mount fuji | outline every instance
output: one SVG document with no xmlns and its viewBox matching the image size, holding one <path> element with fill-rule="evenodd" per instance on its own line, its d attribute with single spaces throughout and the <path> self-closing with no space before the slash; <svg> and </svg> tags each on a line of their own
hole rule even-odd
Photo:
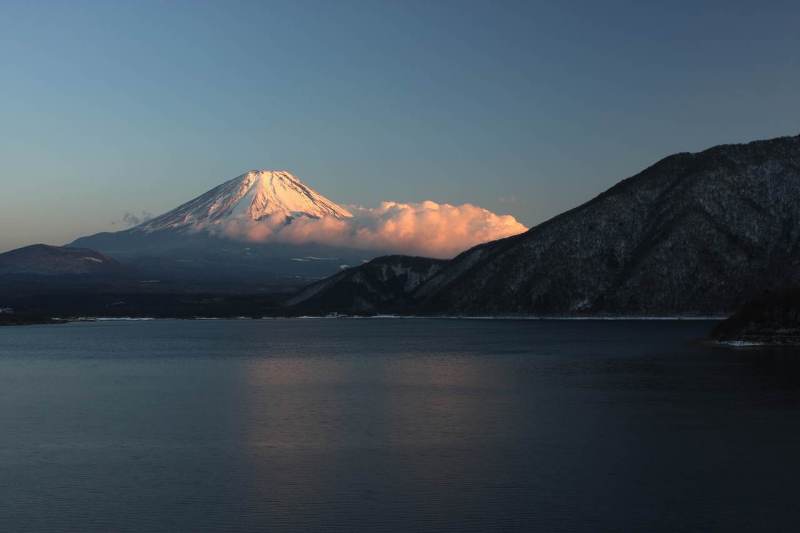
<svg viewBox="0 0 800 533">
<path fill-rule="evenodd" d="M 307 219 L 330 218 L 341 221 L 352 217 L 350 211 L 313 190 L 288 171 L 252 170 L 222 184 L 166 213 L 124 231 L 100 233 L 75 240 L 69 246 L 93 249 L 134 267 L 147 276 L 173 280 L 255 282 L 280 279 L 301 282 L 329 275 L 346 266 L 358 265 L 375 256 L 381 255 L 381 251 L 365 251 L 314 243 L 257 242 L 241 238 L 243 230 L 267 232 Z"/>
<path fill-rule="evenodd" d="M 321 218 L 327 216 L 343 219 L 353 217 L 350 212 L 303 184 L 299 178 L 287 171 L 253 170 L 224 183 L 171 211 L 131 229 L 130 231 L 150 233 L 161 231 L 213 231 L 229 222 L 237 220 L 262 221 L 268 219 L 289 223 L 295 218 L 302 217 Z"/>
</svg>

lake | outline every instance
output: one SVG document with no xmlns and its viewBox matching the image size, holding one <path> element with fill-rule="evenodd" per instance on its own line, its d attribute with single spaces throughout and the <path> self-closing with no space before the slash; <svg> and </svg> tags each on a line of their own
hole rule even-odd
<svg viewBox="0 0 800 533">
<path fill-rule="evenodd" d="M 416 319 L 290 319 L 284 320 L 91 322 L 62 325 L 0 328 L 0 531 L 263 531 L 278 532 L 523 531 L 562 532 L 793 531 L 800 519 L 796 485 L 800 471 L 800 369 L 793 351 L 719 348 L 700 343 L 714 325 L 706 321 L 571 321 Z"/>
</svg>

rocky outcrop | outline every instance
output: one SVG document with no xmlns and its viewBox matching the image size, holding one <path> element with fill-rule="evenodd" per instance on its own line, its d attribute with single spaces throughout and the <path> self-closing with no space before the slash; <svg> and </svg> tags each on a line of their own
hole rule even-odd
<svg viewBox="0 0 800 533">
<path fill-rule="evenodd" d="M 800 287 L 775 291 L 771 291 L 746 303 L 732 316 L 718 325 L 711 334 L 718 341 L 735 344 L 796 345 L 800 344 Z"/>
</svg>

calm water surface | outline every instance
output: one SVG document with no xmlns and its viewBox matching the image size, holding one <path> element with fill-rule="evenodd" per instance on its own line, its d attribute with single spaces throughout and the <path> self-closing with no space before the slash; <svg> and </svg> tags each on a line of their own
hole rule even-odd
<svg viewBox="0 0 800 533">
<path fill-rule="evenodd" d="M 601 531 L 796 531 L 800 516 L 796 487 L 800 474 L 800 370 L 792 352 L 719 349 L 697 343 L 714 324 L 701 322 L 319 319 L 315 320 L 107 322 L 0 329 L 0 531 L 269 531 L 273 532 L 490 531 L 594 532 Z"/>
</svg>

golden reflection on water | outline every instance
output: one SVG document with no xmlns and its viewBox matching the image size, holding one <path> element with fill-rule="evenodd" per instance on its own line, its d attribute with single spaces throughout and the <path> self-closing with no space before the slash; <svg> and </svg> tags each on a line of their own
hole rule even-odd
<svg viewBox="0 0 800 533">
<path fill-rule="evenodd" d="M 443 445 L 459 439 L 472 439 L 493 429 L 498 420 L 490 414 L 506 397 L 505 390 L 492 385 L 503 381 L 489 378 L 493 366 L 474 358 L 370 357 L 355 358 L 270 358 L 254 359 L 247 364 L 245 390 L 247 441 L 254 447 L 322 448 L 372 446 L 422 446 Z"/>
<path fill-rule="evenodd" d="M 315 525 L 316 518 L 336 511 L 328 510 L 344 500 L 389 507 L 399 498 L 407 500 L 402 508 L 437 514 L 462 506 L 461 497 L 442 488 L 441 484 L 457 478 L 492 483 L 498 474 L 490 454 L 482 450 L 497 449 L 497 442 L 509 433 L 497 427 L 510 422 L 497 414 L 497 409 L 507 409 L 507 389 L 486 385 L 503 381 L 491 378 L 492 367 L 475 358 L 397 357 L 366 356 L 342 358 L 303 357 L 254 359 L 247 365 L 245 385 L 247 460 L 260 483 L 252 488 L 275 523 Z M 393 517 L 400 523 L 410 523 L 421 517 L 412 515 Z M 383 477 L 389 471 L 393 472 L 392 482 L 387 484 Z"/>
</svg>

